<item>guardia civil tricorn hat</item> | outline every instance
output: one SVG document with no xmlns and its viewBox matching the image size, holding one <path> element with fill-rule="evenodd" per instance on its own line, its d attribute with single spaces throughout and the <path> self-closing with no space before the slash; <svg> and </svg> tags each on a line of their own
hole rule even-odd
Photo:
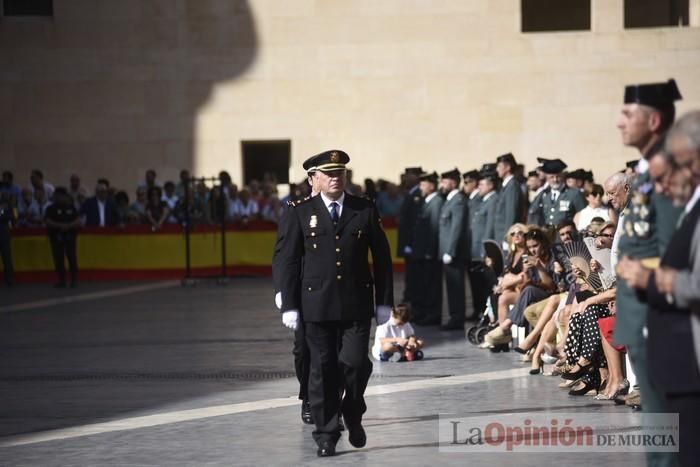
<svg viewBox="0 0 700 467">
<path fill-rule="evenodd" d="M 667 105 L 672 104 L 676 101 L 683 99 L 674 79 L 670 79 L 666 82 L 650 83 L 645 84 L 629 85 L 625 87 L 624 102 L 626 104 L 636 103 L 656 108 Z"/>
<path fill-rule="evenodd" d="M 317 170 L 327 172 L 341 170 L 346 170 L 346 165 L 350 159 L 348 155 L 344 151 L 338 150 L 329 150 L 313 156 L 307 159 L 303 164 L 303 168 L 308 172 Z"/>
</svg>

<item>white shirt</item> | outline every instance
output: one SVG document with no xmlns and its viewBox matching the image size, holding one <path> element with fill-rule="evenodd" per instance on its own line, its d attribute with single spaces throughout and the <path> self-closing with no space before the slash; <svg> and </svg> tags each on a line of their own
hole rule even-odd
<svg viewBox="0 0 700 467">
<path fill-rule="evenodd" d="M 514 177 L 512 174 L 507 176 L 503 179 L 502 186 L 502 188 L 506 188 L 505 187 L 510 181 L 510 180 L 514 178 Z"/>
<path fill-rule="evenodd" d="M 330 217 L 331 209 L 331 203 L 335 202 L 338 203 L 338 208 L 337 206 L 338 214 L 339 219 L 342 215 L 342 212 L 345 195 L 344 191 L 337 200 L 332 200 L 325 195 L 324 193 L 320 193 L 321 198 L 325 205 L 327 209 Z"/>
<path fill-rule="evenodd" d="M 402 338 L 406 339 L 415 334 L 413 329 L 410 323 L 405 323 L 401 325 L 396 325 L 393 316 L 386 323 L 377 326 L 375 333 L 375 340 L 371 351 L 372 355 L 376 360 L 380 360 L 381 342 L 381 338 Z"/>
<path fill-rule="evenodd" d="M 425 197 L 425 199 L 424 201 L 426 204 L 430 202 L 434 197 L 438 195 L 438 191 L 434 192 Z"/>
<path fill-rule="evenodd" d="M 697 186 L 692 196 L 688 202 L 685 207 L 685 213 L 687 214 L 693 209 L 695 205 L 700 199 L 700 185 L 698 186 Z"/>
<path fill-rule="evenodd" d="M 591 206 L 587 206 L 579 212 L 579 217 L 578 222 L 576 226 L 577 230 L 581 231 L 587 228 L 593 218 L 598 217 L 602 217 L 606 223 L 609 219 L 609 213 L 608 208 L 602 206 L 595 208 L 589 207 Z"/>
<path fill-rule="evenodd" d="M 624 209 L 619 216 L 618 221 L 611 248 L 610 262 L 611 262 L 612 271 L 614 272 L 619 259 L 619 244 L 620 238 L 624 230 L 623 228 L 624 222 Z"/>
<path fill-rule="evenodd" d="M 480 190 L 476 189 L 469 195 L 469 199 L 472 200 L 477 196 L 479 195 L 479 191 Z"/>
<path fill-rule="evenodd" d="M 105 205 L 106 203 L 97 199 L 98 210 L 99 214 L 99 226 L 104 228 L 105 224 Z"/>
<path fill-rule="evenodd" d="M 450 201 L 459 191 L 458 189 L 454 189 L 446 196 L 447 201 Z"/>
<path fill-rule="evenodd" d="M 646 173 L 649 169 L 649 163 L 645 158 L 641 158 L 637 164 L 635 170 L 637 174 L 641 174 Z"/>
<path fill-rule="evenodd" d="M 490 191 L 492 192 L 487 193 L 482 199 L 483 202 L 487 201 L 489 198 L 496 194 L 496 192 L 494 191 Z"/>
</svg>

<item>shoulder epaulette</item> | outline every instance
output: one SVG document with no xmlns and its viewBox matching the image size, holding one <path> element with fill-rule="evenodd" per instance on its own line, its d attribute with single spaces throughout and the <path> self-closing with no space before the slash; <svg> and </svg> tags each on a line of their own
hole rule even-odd
<svg viewBox="0 0 700 467">
<path fill-rule="evenodd" d="M 296 207 L 307 202 L 311 200 L 313 198 L 310 196 L 308 196 L 300 200 L 294 201 L 290 201 L 290 204 L 288 204 L 292 207 Z"/>
</svg>

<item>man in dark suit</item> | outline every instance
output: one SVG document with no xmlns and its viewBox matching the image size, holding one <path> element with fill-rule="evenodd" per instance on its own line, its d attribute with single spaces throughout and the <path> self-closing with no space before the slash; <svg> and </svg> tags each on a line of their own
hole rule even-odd
<svg viewBox="0 0 700 467">
<path fill-rule="evenodd" d="M 84 217 L 84 225 L 99 227 L 114 226 L 119 223 L 119 215 L 116 205 L 112 200 L 108 198 L 108 187 L 103 183 L 98 183 L 95 192 L 95 196 L 88 198 L 84 203 L 80 210 L 81 217 Z"/>
<path fill-rule="evenodd" d="M 471 248 L 471 264 L 469 277 L 474 311 L 477 315 L 483 311 L 495 279 L 493 270 L 485 266 L 483 259 L 484 255 L 483 241 L 494 239 L 494 219 L 498 195 L 495 190 L 497 178 L 496 174 L 492 172 L 482 173 L 482 177 L 479 182 L 480 202 L 476 209 L 470 210 Z"/>
<path fill-rule="evenodd" d="M 507 245 L 505 242 L 505 236 L 507 231 L 513 224 L 522 220 L 525 203 L 525 199 L 520 185 L 514 174 L 517 164 L 512 153 L 508 153 L 497 157 L 496 171 L 501 181 L 501 187 L 497 201 L 494 225 L 494 230 L 495 240 L 500 244 L 504 245 L 503 249 L 507 251 Z"/>
<path fill-rule="evenodd" d="M 470 240 L 468 203 L 462 192 L 458 189 L 461 177 L 459 170 L 455 169 L 441 174 L 441 191 L 447 198 L 441 210 L 439 240 L 439 254 L 444 266 L 445 281 L 448 301 L 449 321 L 443 326 L 443 330 L 463 330 L 466 310 L 465 269 L 470 260 Z"/>
<path fill-rule="evenodd" d="M 313 424 L 311 409 L 308 393 L 308 388 L 310 361 L 309 349 L 305 337 L 303 323 L 297 322 L 293 328 L 294 334 L 293 356 L 296 376 L 299 383 L 299 398 L 302 402 L 301 409 L 301 419 L 304 424 Z M 285 248 L 286 242 L 285 234 L 288 210 L 295 205 L 295 201 L 288 201 L 287 211 L 282 215 L 278 227 L 278 232 L 272 260 L 272 274 L 275 291 L 275 304 L 281 311 L 282 304 L 280 280 L 280 252 Z M 316 196 L 319 192 L 318 188 L 314 183 L 315 179 L 313 175 L 315 170 L 307 160 L 303 165 L 307 172 L 308 182 L 311 187 L 310 197 Z"/>
<path fill-rule="evenodd" d="M 438 255 L 440 220 L 441 209 L 445 201 L 438 191 L 438 174 L 434 172 L 430 174 L 423 174 L 420 178 L 420 190 L 424 203 L 419 216 L 414 233 L 413 254 L 419 279 L 421 293 L 415 294 L 415 301 L 412 308 L 413 320 L 418 325 L 439 325 L 441 320 L 442 302 L 442 262 Z"/>
<path fill-rule="evenodd" d="M 421 196 L 418 184 L 418 177 L 423 173 L 421 167 L 410 167 L 405 169 L 405 172 L 403 176 L 405 185 L 408 190 L 400 208 L 398 221 L 397 244 L 397 256 L 404 259 L 405 269 L 405 282 L 402 302 L 414 303 L 415 299 L 415 295 L 421 288 L 413 256 L 413 237 L 418 217 L 423 204 L 423 200 Z"/>
<path fill-rule="evenodd" d="M 366 445 L 366 435 L 361 423 L 366 408 L 364 394 L 372 369 L 368 354 L 371 319 L 376 310 L 377 321 L 381 323 L 389 319 L 393 298 L 392 267 L 389 245 L 376 208 L 371 201 L 345 193 L 345 168 L 350 159 L 345 152 L 332 149 L 310 159 L 320 191 L 320 195 L 298 203 L 289 210 L 284 233 L 286 245 L 280 252 L 280 285 L 282 296 L 283 323 L 290 327 L 303 323 L 311 358 L 309 385 L 309 396 L 313 418 L 316 426 L 313 436 L 318 446 L 317 455 L 323 457 L 334 455 L 336 444 L 340 436 L 339 415 L 341 410 L 348 432 L 349 442 L 357 448 Z M 368 255 L 372 251 L 374 276 L 370 271 Z M 345 391 L 342 401 L 338 388 L 342 386 Z"/>
</svg>

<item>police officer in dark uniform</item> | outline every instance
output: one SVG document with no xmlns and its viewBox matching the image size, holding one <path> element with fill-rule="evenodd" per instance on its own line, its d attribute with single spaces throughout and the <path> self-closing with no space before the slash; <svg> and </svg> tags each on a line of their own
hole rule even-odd
<svg viewBox="0 0 700 467">
<path fill-rule="evenodd" d="M 423 174 L 420 178 L 420 190 L 424 205 L 420 211 L 413 238 L 413 255 L 419 277 L 420 293 L 415 294 L 414 303 L 412 307 L 413 321 L 420 325 L 439 325 L 441 320 L 442 304 L 442 263 L 438 254 L 440 222 L 440 214 L 445 200 L 438 191 L 438 174 L 434 172 L 429 174 Z"/>
<path fill-rule="evenodd" d="M 51 245 L 54 262 L 59 281 L 55 286 L 59 288 L 66 288 L 66 283 L 64 258 L 68 260 L 71 279 L 70 286 L 76 288 L 78 271 L 76 246 L 78 230 L 80 226 L 79 212 L 74 207 L 72 198 L 64 187 L 57 187 L 54 192 L 52 204 L 45 210 L 45 220 Z"/>
<path fill-rule="evenodd" d="M 497 200 L 494 225 L 494 231 L 495 239 L 499 244 L 504 246 L 503 251 L 507 250 L 507 245 L 504 245 L 506 232 L 513 224 L 522 221 L 525 205 L 525 198 L 520 183 L 515 176 L 515 172 L 517 165 L 516 161 L 512 153 L 508 153 L 497 157 L 496 171 L 501 181 L 501 186 Z"/>
<path fill-rule="evenodd" d="M 444 265 L 443 269 L 447 294 L 449 319 L 442 329 L 447 330 L 463 330 L 466 317 L 466 288 L 465 280 L 466 268 L 470 261 L 471 254 L 470 243 L 469 218 L 468 203 L 463 193 L 458 189 L 461 178 L 458 168 L 441 174 L 441 190 L 446 199 L 441 211 L 439 237 L 439 255 Z"/>
<path fill-rule="evenodd" d="M 539 212 L 534 216 L 540 216 L 544 221 L 544 226 L 553 232 L 557 226 L 568 220 L 573 220 L 575 214 L 587 205 L 580 190 L 576 188 L 570 188 L 566 186 L 562 175 L 567 165 L 559 159 L 545 161 L 542 165 L 542 169 L 547 175 L 548 188 L 541 193 L 541 198 L 537 201 Z"/>
<path fill-rule="evenodd" d="M 545 224 L 543 205 L 544 192 L 547 190 L 548 186 L 546 174 L 542 171 L 542 167 L 549 159 L 538 157 L 537 160 L 540 165 L 535 169 L 539 177 L 540 177 L 541 185 L 536 192 L 528 208 L 527 215 L 527 224 L 543 227 Z"/>
<path fill-rule="evenodd" d="M 287 325 L 292 320 L 303 323 L 311 358 L 309 385 L 309 396 L 315 427 L 313 436 L 318 446 L 317 455 L 323 457 L 334 455 L 336 444 L 340 436 L 339 415 L 341 411 L 348 433 L 349 442 L 357 448 L 366 445 L 366 435 L 361 422 L 366 408 L 364 394 L 372 369 L 368 354 L 371 319 L 374 314 L 380 323 L 388 320 L 393 302 L 392 266 L 389 245 L 376 208 L 370 200 L 347 194 L 345 172 L 349 157 L 344 151 L 332 150 L 314 156 L 310 162 L 317 169 L 314 175 L 319 184 L 320 194 L 290 208 L 283 235 L 287 244 L 280 252 L 280 285 L 282 296 L 283 322 Z M 373 275 L 368 260 L 370 250 L 373 258 Z M 338 387 L 345 388 L 342 400 Z"/>
<path fill-rule="evenodd" d="M 414 295 L 420 291 L 421 286 L 418 280 L 418 275 L 414 264 L 412 250 L 413 237 L 417 220 L 423 205 L 423 200 L 419 188 L 418 178 L 423 172 L 421 167 L 410 167 L 405 169 L 404 178 L 408 191 L 401 205 L 398 218 L 397 245 L 397 256 L 404 259 L 405 271 L 405 282 L 402 302 L 407 303 L 413 303 L 415 300 Z"/>
<path fill-rule="evenodd" d="M 293 328 L 294 332 L 294 340 L 293 351 L 295 371 L 299 384 L 299 398 L 302 402 L 301 409 L 301 418 L 303 423 L 308 424 L 313 424 L 313 421 L 308 393 L 308 387 L 310 360 L 309 349 L 305 339 L 304 328 L 303 323 L 297 322 Z M 278 232 L 272 260 L 272 268 L 273 282 L 275 289 L 275 303 L 277 308 L 281 309 L 280 263 L 279 265 L 280 253 L 285 246 L 285 235 L 287 216 L 286 211 L 281 218 L 278 227 Z M 311 197 L 318 195 L 318 187 L 314 186 L 314 179 L 313 175 L 316 169 L 307 161 L 302 165 L 307 172 L 308 182 L 311 187 Z M 295 206 L 295 201 L 288 201 L 287 211 Z"/>
<path fill-rule="evenodd" d="M 642 156 L 636 167 L 638 175 L 633 185 L 630 199 L 621 216 L 617 256 L 621 258 L 626 256 L 639 260 L 647 267 L 657 266 L 674 232 L 681 209 L 675 208 L 669 198 L 655 190 L 655 181 L 649 172 L 649 161 L 660 153 L 666 132 L 673 123 L 675 116 L 675 101 L 680 100 L 681 96 L 674 79 L 667 82 L 632 85 L 625 87 L 624 103 L 618 124 L 625 145 L 637 148 Z M 651 383 L 648 372 L 645 329 L 647 323 L 648 307 L 626 283 L 618 277 L 616 302 L 617 314 L 614 339 L 616 345 L 625 345 L 640 388 L 642 406 L 645 412 L 657 413 L 666 411 L 663 398 Z M 674 465 L 673 454 L 651 452 L 646 455 L 649 465 Z M 664 174 L 655 174 L 658 178 Z"/>
<path fill-rule="evenodd" d="M 11 201 L 11 196 L 9 192 L 0 192 L 0 254 L 3 263 L 4 281 L 9 288 L 14 284 L 14 274 L 12 257 L 11 252 L 11 239 L 10 230 L 11 226 L 17 219 L 17 213 Z"/>
</svg>

